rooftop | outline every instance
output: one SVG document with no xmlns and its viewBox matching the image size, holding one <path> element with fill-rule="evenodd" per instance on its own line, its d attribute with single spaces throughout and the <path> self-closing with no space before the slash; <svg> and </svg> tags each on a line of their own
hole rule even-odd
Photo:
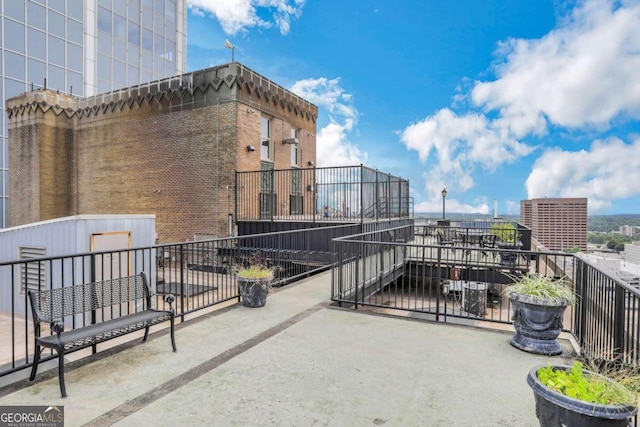
<svg viewBox="0 0 640 427">
<path fill-rule="evenodd" d="M 336 308 L 330 305 L 331 273 L 327 271 L 274 291 L 263 308 L 253 309 L 234 304 L 179 324 L 176 334 L 178 352 L 173 354 L 167 330 L 158 330 L 147 343 L 131 342 L 67 364 L 67 399 L 61 399 L 56 369 L 44 370 L 56 365 L 54 360 L 41 367 L 35 385 L 22 380 L 0 389 L 0 405 L 64 405 L 65 426 L 92 425 L 230 425 L 417 425 L 538 426 L 532 392 L 526 384 L 526 374 L 534 365 L 560 362 L 569 357 L 569 343 L 564 341 L 565 354 L 556 357 L 540 356 L 520 351 L 509 345 L 510 332 L 420 320 L 407 313 L 402 317 Z"/>
</svg>

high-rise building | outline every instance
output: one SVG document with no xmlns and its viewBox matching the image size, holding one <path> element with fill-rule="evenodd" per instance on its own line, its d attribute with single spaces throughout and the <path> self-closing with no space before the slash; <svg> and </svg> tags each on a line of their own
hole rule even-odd
<svg viewBox="0 0 640 427">
<path fill-rule="evenodd" d="M 2 99 L 0 115 L 1 132 L 0 171 L 0 227 L 7 226 L 9 206 L 7 119 L 4 100 L 33 89 L 45 88 L 80 97 L 86 97 L 186 72 L 186 0 L 2 0 L 0 7 L 0 99 Z"/>
<path fill-rule="evenodd" d="M 560 251 L 578 247 L 584 250 L 587 246 L 587 198 L 541 198 L 521 201 L 520 219 L 522 224 L 532 229 L 532 238 L 547 249 Z"/>
</svg>

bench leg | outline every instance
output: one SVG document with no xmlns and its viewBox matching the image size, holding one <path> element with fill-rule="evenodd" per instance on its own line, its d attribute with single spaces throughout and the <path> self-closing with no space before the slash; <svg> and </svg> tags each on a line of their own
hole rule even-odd
<svg viewBox="0 0 640 427">
<path fill-rule="evenodd" d="M 58 351 L 59 367 L 59 381 L 61 393 L 62 397 L 65 398 L 67 397 L 64 377 L 64 349 Z"/>
<path fill-rule="evenodd" d="M 143 342 L 147 342 L 146 341 L 148 338 L 150 328 L 149 324 L 145 329 L 145 333 L 143 338 Z"/>
<path fill-rule="evenodd" d="M 171 340 L 174 353 L 175 352 L 177 351 L 175 340 L 174 329 L 174 320 L 172 317 L 170 327 Z"/>
<path fill-rule="evenodd" d="M 29 378 L 29 382 L 31 382 L 35 380 L 35 378 L 40 358 L 41 349 L 40 345 L 36 344 L 35 349 L 34 358 L 31 373 Z"/>
</svg>

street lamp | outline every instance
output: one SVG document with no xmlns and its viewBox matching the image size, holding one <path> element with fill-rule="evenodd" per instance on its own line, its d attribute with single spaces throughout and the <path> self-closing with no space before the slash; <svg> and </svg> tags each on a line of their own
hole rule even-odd
<svg viewBox="0 0 640 427">
<path fill-rule="evenodd" d="M 445 219 L 445 199 L 447 195 L 447 192 L 446 188 L 443 188 L 443 190 L 441 192 L 443 203 L 443 214 L 442 218 Z"/>
</svg>

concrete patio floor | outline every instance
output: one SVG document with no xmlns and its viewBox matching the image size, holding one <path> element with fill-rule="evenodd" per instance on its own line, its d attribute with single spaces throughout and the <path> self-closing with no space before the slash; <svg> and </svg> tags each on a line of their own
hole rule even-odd
<svg viewBox="0 0 640 427">
<path fill-rule="evenodd" d="M 249 309 L 238 304 L 215 311 L 179 325 L 176 334 L 178 352 L 173 354 L 167 331 L 156 332 L 147 343 L 130 343 L 66 365 L 67 399 L 60 398 L 57 370 L 41 371 L 34 385 L 20 381 L 0 390 L 0 405 L 64 405 L 65 426 L 144 426 L 223 426 L 227 425 L 330 426 L 538 426 L 532 392 L 526 384 L 526 375 L 533 365 L 562 362 L 570 357 L 569 344 L 564 342 L 565 354 L 556 357 L 536 356 L 515 349 L 508 343 L 511 333 L 450 324 L 438 324 L 421 320 L 330 307 L 330 273 L 324 273 L 276 290 L 263 308 Z"/>
</svg>

